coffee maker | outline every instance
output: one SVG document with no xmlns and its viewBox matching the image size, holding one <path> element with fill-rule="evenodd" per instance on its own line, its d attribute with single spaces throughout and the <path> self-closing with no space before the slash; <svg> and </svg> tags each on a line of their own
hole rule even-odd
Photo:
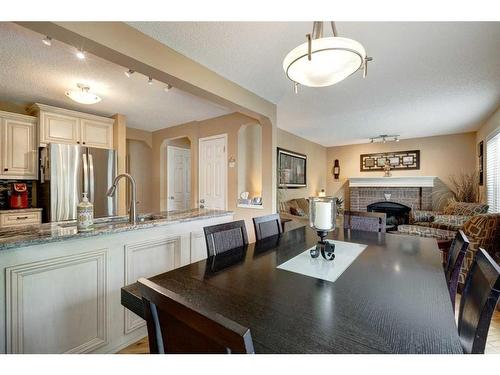
<svg viewBox="0 0 500 375">
<path fill-rule="evenodd" d="M 26 183 L 12 183 L 11 188 L 10 201 L 10 205 L 9 203 L 11 209 L 19 209 L 28 208 L 28 189 Z"/>
</svg>

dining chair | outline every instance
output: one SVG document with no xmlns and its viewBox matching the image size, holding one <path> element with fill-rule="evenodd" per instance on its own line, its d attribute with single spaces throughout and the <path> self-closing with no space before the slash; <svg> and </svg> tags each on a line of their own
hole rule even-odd
<svg viewBox="0 0 500 375">
<path fill-rule="evenodd" d="M 384 213 L 373 212 L 351 211 L 344 211 L 344 228 L 348 229 L 375 232 L 386 232 L 386 214 Z"/>
<path fill-rule="evenodd" d="M 206 241 L 208 258 L 209 257 L 244 246 L 248 245 L 248 238 L 244 220 L 240 220 L 232 222 L 225 223 L 204 227 L 204 232 Z"/>
<path fill-rule="evenodd" d="M 203 311 L 185 300 L 181 296 L 154 283 L 144 278 L 138 280 L 144 307 L 145 318 L 147 325 L 150 354 L 196 354 L 205 353 L 209 354 L 226 353 L 250 354 L 254 352 L 252 337 L 249 329 L 219 314 Z"/>
<path fill-rule="evenodd" d="M 445 268 L 445 274 L 447 282 L 451 300 L 453 311 L 455 311 L 455 302 L 458 285 L 458 280 L 460 272 L 466 251 L 469 245 L 469 241 L 468 239 L 462 230 L 459 230 L 456 235 L 451 244 L 449 251 L 447 262 Z"/>
<path fill-rule="evenodd" d="M 475 258 L 467 276 L 461 298 L 458 322 L 458 331 L 463 349 L 465 354 L 471 354 L 484 353 L 489 327 L 500 293 L 500 268 L 498 265 L 484 249 L 480 248 L 477 252 Z"/>
<path fill-rule="evenodd" d="M 279 214 L 272 214 L 269 215 L 258 217 L 253 218 L 253 221 L 256 239 L 258 241 L 268 237 L 281 234 L 283 231 L 281 221 Z"/>
</svg>

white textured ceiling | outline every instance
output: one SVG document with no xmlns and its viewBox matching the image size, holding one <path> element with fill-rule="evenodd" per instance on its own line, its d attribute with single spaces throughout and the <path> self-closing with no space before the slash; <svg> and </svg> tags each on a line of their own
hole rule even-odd
<svg viewBox="0 0 500 375">
<path fill-rule="evenodd" d="M 132 26 L 233 81 L 278 105 L 278 127 L 326 146 L 366 142 L 369 137 L 381 134 L 401 134 L 402 138 L 410 138 L 473 131 L 500 103 L 500 22 L 487 23 L 475 22 L 338 22 L 337 27 L 339 34 L 360 41 L 374 60 L 369 66 L 368 79 L 363 79 L 360 72 L 335 85 L 325 88 L 312 88 L 302 87 L 298 95 L 293 94 L 291 83 L 286 78 L 282 69 L 283 58 L 293 48 L 305 41 L 305 34 L 311 31 L 311 23 L 294 22 L 131 22 Z"/>
<path fill-rule="evenodd" d="M 127 115 L 127 126 L 151 131 L 191 121 L 210 118 L 229 113 L 227 109 L 177 89 L 172 89 L 168 93 L 164 92 L 165 83 L 155 82 L 151 86 L 147 84 L 147 77 L 137 73 L 128 78 L 124 75 L 125 68 L 89 54 L 85 60 L 78 60 L 74 53 L 74 48 L 57 41 L 52 41 L 52 47 L 47 47 L 41 41 L 43 36 L 13 23 L 0 22 L 0 100 L 21 103 L 29 103 L 38 102 L 105 116 L 121 113 Z M 92 105 L 78 104 L 65 96 L 65 91 L 71 88 L 76 88 L 77 83 L 89 84 L 91 90 L 102 98 L 102 102 Z"/>
</svg>

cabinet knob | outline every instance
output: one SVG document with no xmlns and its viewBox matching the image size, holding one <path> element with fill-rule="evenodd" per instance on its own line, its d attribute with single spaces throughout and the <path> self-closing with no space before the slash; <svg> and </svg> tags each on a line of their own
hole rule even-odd
<svg viewBox="0 0 500 375">
<path fill-rule="evenodd" d="M 86 142 L 81 142 L 84 144 L 86 144 Z"/>
<path fill-rule="evenodd" d="M 80 141 L 77 141 L 77 144 L 80 144 Z"/>
<path fill-rule="evenodd" d="M 4 168 L 4 171 L 8 171 L 9 169 L 8 168 Z"/>
</svg>

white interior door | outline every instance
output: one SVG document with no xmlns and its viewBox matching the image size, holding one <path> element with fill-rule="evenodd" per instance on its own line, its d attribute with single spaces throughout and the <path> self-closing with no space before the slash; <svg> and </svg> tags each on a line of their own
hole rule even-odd
<svg viewBox="0 0 500 375">
<path fill-rule="evenodd" d="M 227 206 L 227 134 L 204 138 L 200 138 L 199 143 L 199 208 L 218 209 L 225 210 Z"/>
<path fill-rule="evenodd" d="M 168 146 L 167 152 L 168 164 L 168 190 L 167 211 L 188 209 L 190 206 L 190 198 L 191 190 L 190 186 L 191 180 L 191 169 L 190 171 L 191 161 L 190 150 L 172 146 Z"/>
</svg>

